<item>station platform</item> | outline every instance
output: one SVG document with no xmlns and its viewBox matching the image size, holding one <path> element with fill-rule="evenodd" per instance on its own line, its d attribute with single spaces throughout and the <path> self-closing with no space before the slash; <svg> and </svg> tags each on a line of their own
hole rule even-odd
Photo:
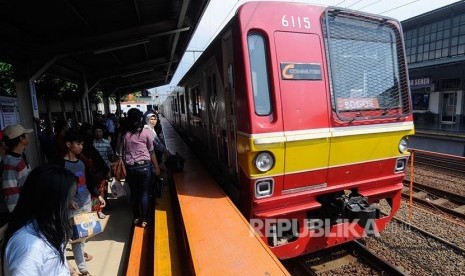
<svg viewBox="0 0 465 276">
<path fill-rule="evenodd" d="M 184 171 L 172 174 L 170 184 L 172 209 L 168 209 L 164 204 L 157 204 L 155 208 L 155 214 L 166 213 L 166 210 L 178 210 L 176 225 L 182 234 L 175 237 L 175 229 L 157 216 L 155 236 L 155 260 L 154 275 L 289 275 L 286 269 L 257 234 L 253 231 L 248 222 L 196 158 L 166 119 L 161 118 L 167 148 L 173 153 L 178 152 L 185 158 Z M 181 257 L 174 255 L 181 250 Z M 183 270 L 172 270 L 178 267 L 183 267 Z M 166 216 L 177 217 L 174 213 Z M 165 193 L 162 198 L 169 196 Z M 177 242 L 170 242 L 175 238 Z"/>
<path fill-rule="evenodd" d="M 112 209 L 106 212 L 106 218 L 102 220 L 104 232 L 89 239 L 84 249 L 94 258 L 87 263 L 91 275 L 119 276 L 152 275 L 169 276 L 174 275 L 289 275 L 286 269 L 257 234 L 250 228 L 249 223 L 195 157 L 166 119 L 161 117 L 167 148 L 173 153 L 178 152 L 185 158 L 184 171 L 180 173 L 168 174 L 166 169 L 162 170 L 166 179 L 161 198 L 157 199 L 153 211 L 153 220 L 147 228 L 134 227 L 132 223 L 132 214 L 128 197 L 109 199 Z M 66 253 L 71 265 L 76 268 L 70 244 Z"/>
<path fill-rule="evenodd" d="M 92 255 L 93 259 L 87 263 L 88 268 L 91 275 L 119 276 L 126 274 L 127 258 L 131 243 L 131 235 L 133 230 L 132 217 L 132 211 L 128 197 L 122 197 L 117 199 L 109 198 L 108 200 L 111 206 L 111 210 L 105 212 L 106 216 L 104 219 L 100 220 L 104 229 L 102 233 L 96 235 L 89 239 L 85 245 L 85 251 Z M 66 251 L 67 258 L 73 267 L 77 268 L 74 259 L 70 244 L 68 244 Z"/>
</svg>

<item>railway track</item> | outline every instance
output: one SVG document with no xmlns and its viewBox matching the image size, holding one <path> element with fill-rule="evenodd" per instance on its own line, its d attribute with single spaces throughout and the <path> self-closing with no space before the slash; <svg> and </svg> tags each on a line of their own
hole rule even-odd
<svg viewBox="0 0 465 276">
<path fill-rule="evenodd" d="M 356 241 L 352 241 L 336 248 L 332 248 L 321 252 L 311 254 L 294 259 L 285 263 L 291 273 L 296 276 L 311 275 L 332 275 L 335 270 L 344 270 L 343 266 L 351 264 L 351 268 L 347 270 L 347 273 L 354 273 L 354 268 L 359 272 L 370 270 L 381 275 L 407 275 L 406 273 L 394 265 L 388 262 L 360 242 Z"/>
<path fill-rule="evenodd" d="M 451 171 L 462 173 L 465 173 L 465 158 L 463 157 L 438 153 L 416 150 L 414 152 L 414 164 L 420 164 L 429 166 L 437 168 L 445 169 Z"/>
<path fill-rule="evenodd" d="M 404 225 L 410 229 L 418 232 L 422 234 L 440 242 L 454 249 L 463 253 L 465 253 L 465 248 L 458 246 L 455 244 L 445 239 L 434 234 L 424 230 L 418 227 L 413 225 L 408 222 L 398 218 L 394 217 L 393 220 L 399 223 Z"/>
<path fill-rule="evenodd" d="M 413 183 L 413 192 L 412 197 L 415 202 L 418 202 L 429 206 L 433 206 L 443 212 L 447 213 L 451 215 L 465 219 L 465 197 L 446 191 L 442 190 L 418 183 Z M 404 180 L 404 188 L 401 195 L 405 198 L 410 198 L 409 189 L 410 182 L 408 180 Z"/>
</svg>

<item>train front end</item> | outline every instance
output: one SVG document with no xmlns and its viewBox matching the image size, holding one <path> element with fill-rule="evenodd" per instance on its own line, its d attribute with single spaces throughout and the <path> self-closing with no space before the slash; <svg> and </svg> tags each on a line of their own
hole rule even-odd
<svg viewBox="0 0 465 276">
<path fill-rule="evenodd" d="M 242 209 L 250 217 L 250 223 L 279 258 L 284 259 L 316 251 L 369 235 L 380 235 L 400 206 L 402 183 L 409 154 L 407 150 L 408 136 L 414 134 L 407 70 L 400 24 L 396 20 L 352 11 L 300 4 L 256 2 L 243 5 L 238 12 L 238 26 L 244 61 L 236 67 L 243 71 L 244 84 L 236 86 L 238 121 L 237 144 L 241 186 L 245 200 Z M 387 214 L 380 211 L 378 202 L 386 202 Z"/>
</svg>

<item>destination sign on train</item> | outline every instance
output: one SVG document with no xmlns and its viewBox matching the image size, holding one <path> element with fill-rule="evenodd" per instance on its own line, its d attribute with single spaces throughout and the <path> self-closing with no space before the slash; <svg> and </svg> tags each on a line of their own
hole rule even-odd
<svg viewBox="0 0 465 276">
<path fill-rule="evenodd" d="M 281 63 L 281 69 L 282 79 L 287 80 L 321 80 L 322 78 L 321 69 L 321 65 L 316 63 Z"/>
<path fill-rule="evenodd" d="M 378 98 L 337 98 L 337 106 L 338 110 L 342 111 L 347 110 L 355 110 L 374 109 L 379 108 Z"/>
</svg>

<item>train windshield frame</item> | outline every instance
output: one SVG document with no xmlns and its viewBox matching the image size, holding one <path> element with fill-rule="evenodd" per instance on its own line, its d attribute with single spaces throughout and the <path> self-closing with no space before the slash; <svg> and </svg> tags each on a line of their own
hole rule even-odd
<svg viewBox="0 0 465 276">
<path fill-rule="evenodd" d="M 248 33 L 247 41 L 248 39 L 248 51 L 250 63 L 250 67 L 255 113 L 259 116 L 267 116 L 271 114 L 273 110 L 272 110 L 270 90 L 270 85 L 268 65 L 267 46 L 266 41 L 263 35 L 256 32 Z"/>
<path fill-rule="evenodd" d="M 347 121 L 373 119 L 406 116 L 410 114 L 410 102 L 402 36 L 397 26 L 389 19 L 369 17 L 363 14 L 356 14 L 349 11 L 330 10 L 326 12 L 322 22 L 329 70 L 332 107 L 340 120 Z"/>
</svg>

